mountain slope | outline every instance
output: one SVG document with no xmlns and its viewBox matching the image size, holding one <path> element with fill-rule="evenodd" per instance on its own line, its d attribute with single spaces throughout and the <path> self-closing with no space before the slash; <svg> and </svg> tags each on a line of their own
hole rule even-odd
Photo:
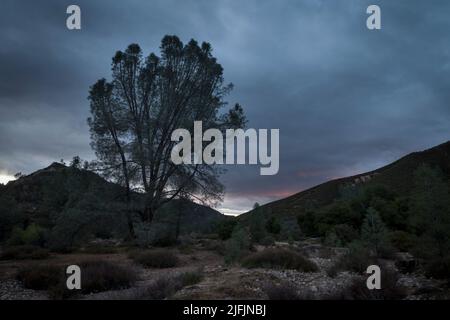
<svg viewBox="0 0 450 320">
<path fill-rule="evenodd" d="M 127 232 L 125 211 L 127 207 L 125 200 L 125 193 L 123 187 L 105 180 L 93 172 L 65 166 L 54 162 L 50 166 L 10 182 L 6 185 L 0 185 L 0 239 L 8 235 L 12 226 L 25 227 L 30 224 L 35 223 L 49 230 L 54 229 L 57 225 L 65 230 L 66 225 L 73 224 L 85 225 L 95 229 L 95 232 L 122 235 Z M 176 201 L 165 207 L 161 212 L 155 215 L 155 222 L 172 226 L 175 223 L 179 222 L 179 233 L 200 232 L 209 232 L 217 222 L 225 218 L 221 213 L 211 208 L 187 201 L 183 202 L 181 207 Z M 133 193 L 131 207 L 136 210 L 141 210 L 144 200 L 144 195 L 139 193 Z M 134 217 L 135 222 L 140 223 L 136 213 Z"/>
<path fill-rule="evenodd" d="M 338 198 L 342 189 L 347 186 L 362 185 L 375 185 L 379 184 L 387 186 L 390 190 L 402 195 L 408 195 L 413 185 L 413 173 L 419 165 L 426 164 L 439 167 L 448 179 L 450 176 L 450 141 L 421 152 L 412 153 L 384 167 L 368 172 L 348 177 L 332 180 L 280 200 L 269 203 L 261 207 L 266 212 L 277 215 L 296 215 L 312 204 L 319 207 L 331 203 L 334 199 Z M 249 211 L 240 217 L 244 219 L 253 212 Z"/>
</svg>

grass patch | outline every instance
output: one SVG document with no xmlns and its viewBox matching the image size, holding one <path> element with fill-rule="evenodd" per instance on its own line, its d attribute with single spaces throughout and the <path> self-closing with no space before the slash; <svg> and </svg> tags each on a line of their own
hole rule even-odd
<svg viewBox="0 0 450 320">
<path fill-rule="evenodd" d="M 317 265 L 300 254 L 294 251 L 286 249 L 280 249 L 270 248 L 250 255 L 243 260 L 242 265 L 248 268 L 256 268 L 261 267 L 261 268 L 284 269 L 293 269 L 306 272 L 314 272 L 318 271 Z"/>
<path fill-rule="evenodd" d="M 152 251 L 137 251 L 129 253 L 129 258 L 139 264 L 149 268 L 170 268 L 178 266 L 180 262 L 178 257 L 172 252 L 164 250 L 156 250 Z"/>
</svg>

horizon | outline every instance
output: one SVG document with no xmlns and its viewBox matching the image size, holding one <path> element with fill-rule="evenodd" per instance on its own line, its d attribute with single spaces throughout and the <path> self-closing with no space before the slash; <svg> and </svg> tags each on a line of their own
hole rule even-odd
<svg viewBox="0 0 450 320">
<path fill-rule="evenodd" d="M 343 179 L 365 174 L 376 171 L 397 161 L 413 153 L 426 151 L 444 144 L 450 143 L 450 139 L 443 142 L 429 147 L 424 149 L 418 150 L 413 151 L 403 155 L 397 159 L 393 160 L 392 162 L 388 162 L 377 167 L 368 170 L 363 172 L 360 172 L 345 176 L 335 177 L 329 179 L 307 187 L 304 189 L 296 191 L 293 193 L 284 195 L 280 197 L 265 203 L 257 203 L 262 206 L 276 201 L 281 200 L 286 198 L 313 188 L 328 182 L 335 180 Z M 224 215 L 231 216 L 235 217 L 248 212 L 252 210 L 253 206 L 243 210 L 238 210 L 234 209 L 224 208 L 220 206 L 211 206 L 211 207 Z M 9 181 L 13 181 L 18 180 L 12 175 L 6 175 L 0 172 L 0 184 L 6 185 Z M 39 169 L 38 170 L 47 168 L 55 163 L 61 164 L 61 162 L 53 161 L 52 163 Z M 35 172 L 31 172 L 29 173 L 24 173 L 25 175 L 29 175 Z M 66 163 L 62 165 L 67 166 Z"/>
</svg>

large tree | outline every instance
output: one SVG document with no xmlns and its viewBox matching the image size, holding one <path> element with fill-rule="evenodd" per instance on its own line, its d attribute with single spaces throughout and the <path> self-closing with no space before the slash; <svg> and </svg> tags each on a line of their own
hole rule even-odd
<svg viewBox="0 0 450 320">
<path fill-rule="evenodd" d="M 175 142 L 171 141 L 171 135 L 174 130 L 180 128 L 188 129 L 193 137 L 194 121 L 202 121 L 203 130 L 210 128 L 241 128 L 246 124 L 242 108 L 237 104 L 227 112 L 220 111 L 226 104 L 223 97 L 233 88 L 231 84 L 224 84 L 222 67 L 213 56 L 210 44 L 203 42 L 200 46 L 194 39 L 185 45 L 175 36 L 165 36 L 162 40 L 160 48 L 160 57 L 153 53 L 144 58 L 141 48 L 136 44 L 132 44 L 124 51 L 117 51 L 112 60 L 112 80 L 99 79 L 91 88 L 89 95 L 92 116 L 88 120 L 91 132 L 91 144 L 98 158 L 97 164 L 104 174 L 123 184 L 129 201 L 132 186 L 139 186 L 146 194 L 145 207 L 139 212 L 143 221 L 151 222 L 154 212 L 163 204 L 177 197 L 197 199 L 203 202 L 215 202 L 221 199 L 223 188 L 217 177 L 222 172 L 216 165 L 198 164 L 190 165 L 184 164 L 176 165 L 170 161 L 171 152 Z"/>
</svg>

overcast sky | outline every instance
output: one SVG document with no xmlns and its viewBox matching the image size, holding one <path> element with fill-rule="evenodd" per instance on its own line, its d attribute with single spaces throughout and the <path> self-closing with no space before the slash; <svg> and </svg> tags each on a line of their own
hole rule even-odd
<svg viewBox="0 0 450 320">
<path fill-rule="evenodd" d="M 229 167 L 222 179 L 226 187 L 227 195 L 221 209 L 226 212 L 248 210 L 255 201 L 262 203 L 281 198 L 330 179 L 375 169 L 411 152 L 426 149 L 450 139 L 450 1 L 400 0 L 391 1 L 295 0 L 260 1 L 256 0 L 128 1 L 44 1 L 2 0 L 0 4 L 0 180 L 19 171 L 30 173 L 62 158 L 70 160 L 75 154 L 87 159 L 93 159 L 86 119 L 89 115 L 88 89 L 97 79 L 110 76 L 110 61 L 115 51 L 125 49 L 129 43 L 139 43 L 146 54 L 158 50 L 161 38 L 167 34 L 176 34 L 186 43 L 191 38 L 212 43 L 215 55 L 224 68 L 226 81 L 234 83 L 235 89 L 226 99 L 231 104 L 239 101 L 245 109 L 251 128 L 280 128 L 280 172 L 274 176 L 260 176 L 258 166 Z M 70 31 L 65 27 L 66 9 L 69 4 L 79 4 L 82 12 L 82 31 Z M 366 27 L 366 7 L 371 4 L 379 4 L 382 11 L 382 31 L 369 31 Z"/>
</svg>

